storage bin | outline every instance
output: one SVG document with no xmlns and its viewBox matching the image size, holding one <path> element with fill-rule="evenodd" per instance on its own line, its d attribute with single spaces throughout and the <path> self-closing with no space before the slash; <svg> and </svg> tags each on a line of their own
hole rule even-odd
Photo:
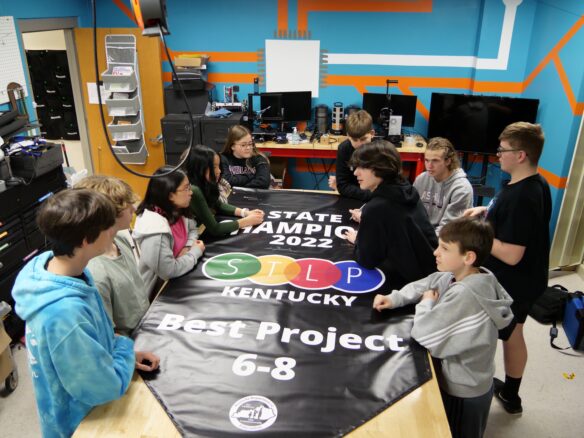
<svg viewBox="0 0 584 438">
<path fill-rule="evenodd" d="M 108 114 L 115 117 L 124 116 L 134 116 L 138 114 L 140 110 L 140 100 L 137 94 L 129 99 L 106 99 L 106 105 L 108 109 Z"/>
<path fill-rule="evenodd" d="M 114 117 L 113 123 L 109 124 L 108 127 L 112 135 L 112 139 L 117 142 L 120 141 L 137 140 L 141 138 L 143 129 L 141 119 L 138 115 L 131 117 Z M 130 122 L 124 124 L 123 122 Z"/>
</svg>

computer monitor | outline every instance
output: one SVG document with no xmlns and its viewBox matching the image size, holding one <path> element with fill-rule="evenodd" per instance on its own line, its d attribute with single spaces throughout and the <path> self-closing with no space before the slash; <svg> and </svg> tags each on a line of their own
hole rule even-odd
<svg viewBox="0 0 584 438">
<path fill-rule="evenodd" d="M 363 109 L 369 113 L 373 117 L 374 122 L 379 123 L 379 119 L 383 109 L 391 110 L 391 115 L 397 115 L 402 116 L 402 126 L 414 127 L 415 123 L 417 96 L 407 95 L 391 94 L 387 95 L 383 93 L 363 93 Z"/>
<path fill-rule="evenodd" d="M 283 97 L 282 93 L 260 93 L 260 108 L 257 109 L 257 111 L 261 111 L 261 119 L 264 121 L 283 121 L 282 109 L 283 107 L 282 100 L 283 102 Z"/>
<path fill-rule="evenodd" d="M 273 121 L 294 122 L 311 120 L 312 98 L 310 91 L 296 91 L 292 92 L 273 92 L 260 94 L 260 103 L 261 109 L 272 107 L 262 114 L 262 119 L 268 121 Z M 278 96 L 282 99 L 278 102 Z"/>
</svg>

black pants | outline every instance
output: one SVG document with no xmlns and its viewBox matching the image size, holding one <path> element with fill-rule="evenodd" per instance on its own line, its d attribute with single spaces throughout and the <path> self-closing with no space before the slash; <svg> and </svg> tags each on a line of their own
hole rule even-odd
<svg viewBox="0 0 584 438">
<path fill-rule="evenodd" d="M 463 398 L 450 395 L 441 390 L 441 394 L 446 413 L 453 438 L 482 438 L 486 427 L 493 394 L 493 387 L 491 386 L 490 390 L 486 393 L 480 396 L 471 398 Z"/>
</svg>

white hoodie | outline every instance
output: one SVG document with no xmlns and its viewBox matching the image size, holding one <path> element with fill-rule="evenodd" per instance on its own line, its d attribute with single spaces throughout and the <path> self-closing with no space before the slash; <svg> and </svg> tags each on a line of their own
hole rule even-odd
<svg viewBox="0 0 584 438">
<path fill-rule="evenodd" d="M 188 235 L 186 246 L 190 246 L 190 250 L 183 256 L 175 258 L 173 254 L 174 241 L 168 220 L 158 213 L 145 209 L 142 214 L 137 217 L 133 232 L 133 236 L 140 248 L 139 271 L 148 290 L 153 290 L 157 277 L 166 280 L 178 277 L 193 269 L 202 253 L 199 247 L 193 244 L 198 236 L 196 224 L 194 220 L 183 217 Z"/>
<path fill-rule="evenodd" d="M 461 216 L 465 209 L 473 207 L 473 191 L 472 186 L 466 177 L 466 173 L 460 168 L 455 170 L 448 178 L 441 182 L 437 182 L 428 172 L 424 172 L 418 176 L 413 184 L 420 196 L 422 202 L 428 214 L 431 223 L 438 234 L 443 225 Z"/>
</svg>

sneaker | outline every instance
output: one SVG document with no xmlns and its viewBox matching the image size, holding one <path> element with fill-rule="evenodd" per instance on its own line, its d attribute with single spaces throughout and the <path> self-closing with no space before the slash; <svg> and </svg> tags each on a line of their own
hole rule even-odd
<svg viewBox="0 0 584 438">
<path fill-rule="evenodd" d="M 516 399 L 508 399 L 503 396 L 504 382 L 499 379 L 494 378 L 494 394 L 495 398 L 499 400 L 507 413 L 512 414 L 521 414 L 523 411 L 521 401 L 521 399 L 518 395 Z"/>
</svg>

